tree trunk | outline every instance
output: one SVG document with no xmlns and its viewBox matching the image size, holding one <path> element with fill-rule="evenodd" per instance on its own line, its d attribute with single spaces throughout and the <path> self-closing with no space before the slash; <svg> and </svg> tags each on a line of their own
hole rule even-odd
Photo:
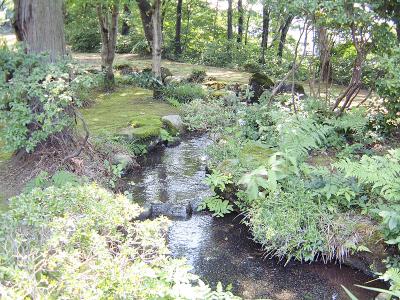
<svg viewBox="0 0 400 300">
<path fill-rule="evenodd" d="M 322 27 L 318 27 L 318 48 L 319 52 L 320 68 L 320 82 L 324 82 L 326 83 L 330 81 L 331 76 L 330 71 L 331 69 L 330 64 L 331 52 L 332 44 L 327 32 L 326 28 Z"/>
<path fill-rule="evenodd" d="M 26 50 L 27 52 L 36 53 L 47 52 L 49 55 L 49 60 L 53 62 L 66 55 L 66 50 L 64 30 L 63 0 L 14 0 L 15 15 L 14 24 L 16 35 L 19 41 L 25 42 Z"/>
<path fill-rule="evenodd" d="M 215 41 L 216 38 L 217 28 L 216 24 L 217 24 L 219 9 L 219 0 L 216 0 L 216 6 L 215 15 L 213 23 L 213 37 Z"/>
<path fill-rule="evenodd" d="M 181 38 L 182 18 L 182 6 L 183 0 L 179 0 L 177 1 L 176 12 L 176 19 L 175 38 L 175 54 L 177 57 L 181 55 L 182 53 Z"/>
<path fill-rule="evenodd" d="M 238 0 L 238 31 L 237 42 L 240 43 L 242 42 L 243 38 L 243 34 L 244 16 L 244 11 L 243 7 L 242 0 Z"/>
<path fill-rule="evenodd" d="M 97 4 L 97 11 L 102 41 L 101 60 L 101 64 L 102 70 L 105 74 L 105 89 L 109 91 L 114 89 L 115 83 L 114 75 L 113 70 L 113 64 L 115 56 L 115 52 L 117 35 L 118 24 L 119 6 L 119 1 L 115 0 L 111 7 L 107 5 Z"/>
<path fill-rule="evenodd" d="M 249 24 L 250 22 L 251 12 L 251 8 L 248 12 L 246 23 L 245 34 L 245 45 L 247 45 L 248 41 Z"/>
<path fill-rule="evenodd" d="M 153 32 L 152 23 L 152 8 L 148 1 L 146 0 L 136 0 L 137 3 L 140 11 L 140 14 L 142 22 L 144 33 L 150 49 L 151 49 Z"/>
<path fill-rule="evenodd" d="M 265 51 L 267 47 L 268 41 L 269 29 L 270 17 L 270 13 L 269 8 L 266 2 L 267 1 L 264 1 L 263 6 L 263 15 L 262 32 L 261 49 L 261 53 L 260 62 L 264 64 L 265 62 Z"/>
<path fill-rule="evenodd" d="M 124 4 L 123 13 L 123 18 L 121 30 L 121 35 L 125 36 L 129 35 L 130 31 L 130 26 L 128 23 L 128 21 L 131 16 L 131 12 L 128 4 Z"/>
<path fill-rule="evenodd" d="M 277 56 L 281 59 L 282 59 L 284 46 L 286 41 L 288 30 L 289 32 L 290 26 L 295 16 L 289 15 L 286 20 L 283 27 L 282 28 L 280 37 L 280 41 L 279 43 Z"/>
<path fill-rule="evenodd" d="M 153 35 L 152 44 L 152 70 L 157 79 L 161 79 L 161 63 L 162 43 L 161 20 L 161 0 L 154 0 L 151 18 L 152 20 Z"/>
<path fill-rule="evenodd" d="M 339 107 L 343 100 L 345 100 L 339 110 L 339 116 L 343 113 L 346 108 L 349 108 L 353 100 L 354 100 L 360 89 L 362 84 L 362 77 L 363 65 L 366 59 L 368 51 L 369 36 L 366 40 L 363 34 L 363 30 L 359 29 L 357 30 L 356 26 L 353 22 L 351 26 L 352 37 L 353 43 L 356 49 L 357 53 L 356 59 L 353 67 L 352 76 L 350 83 L 346 89 L 337 99 L 332 109 L 332 111 Z M 357 38 L 357 33 L 359 33 L 359 38 Z"/>
<path fill-rule="evenodd" d="M 232 40 L 233 38 L 233 19 L 232 2 L 234 0 L 228 0 L 227 20 L 227 36 L 228 40 Z"/>
</svg>

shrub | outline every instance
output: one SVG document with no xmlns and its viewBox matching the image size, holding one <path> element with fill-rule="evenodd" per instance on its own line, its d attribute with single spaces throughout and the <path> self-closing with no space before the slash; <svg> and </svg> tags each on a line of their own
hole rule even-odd
<svg viewBox="0 0 400 300">
<path fill-rule="evenodd" d="M 388 55 L 384 56 L 379 59 L 380 68 L 382 69 L 384 76 L 380 76 L 376 84 L 377 88 L 377 93 L 384 99 L 383 104 L 386 111 L 384 115 L 384 119 L 383 126 L 388 129 L 394 129 L 398 127 L 400 123 L 400 75 L 398 71 L 398 67 L 400 63 L 400 47 L 396 47 L 393 51 L 390 56 Z"/>
<path fill-rule="evenodd" d="M 205 69 L 193 69 L 187 80 L 188 82 L 195 83 L 203 83 L 207 76 L 206 71 Z"/>
<path fill-rule="evenodd" d="M 169 84 L 164 87 L 162 91 L 163 91 L 163 93 L 164 97 L 173 98 L 177 100 L 181 103 L 187 103 L 192 101 L 196 99 L 204 99 L 206 96 L 206 92 L 201 85 L 195 84 Z"/>
<path fill-rule="evenodd" d="M 164 237 L 169 222 L 164 218 L 139 222 L 132 222 L 140 210 L 138 206 L 132 203 L 123 195 L 116 196 L 94 185 L 88 185 L 77 187 L 67 185 L 61 188 L 34 189 L 29 193 L 11 199 L 11 209 L 0 218 L 0 236 L 3 246 L 0 251 L 1 264 L 0 275 L 1 294 L 3 299 L 13 299 L 29 297 L 44 299 L 106 299 L 115 298 L 146 299 L 238 299 L 230 293 L 221 290 L 213 291 L 194 275 L 188 272 L 190 268 L 182 260 L 172 259 L 167 255 L 168 251 Z"/>
<path fill-rule="evenodd" d="M 96 18 L 89 18 L 82 15 L 79 19 L 75 19 L 71 22 L 67 23 L 65 28 L 66 34 L 66 38 L 68 43 L 71 47 L 72 51 L 79 52 L 96 52 L 100 51 L 101 41 L 98 22 Z"/>
<path fill-rule="evenodd" d="M 184 122 L 188 125 L 189 129 L 194 130 L 213 130 L 215 131 L 222 130 L 224 127 L 232 125 L 234 121 L 234 117 L 233 112 L 228 107 L 224 107 L 223 100 L 215 99 L 217 100 L 209 101 L 198 99 L 192 100 L 192 102 L 182 105 L 182 110 L 183 118 Z"/>
<path fill-rule="evenodd" d="M 31 54 L 26 54 L 21 50 L 13 51 L 7 48 L 0 48 L 0 118 L 5 125 L 3 137 L 8 151 L 14 151 L 23 149 L 30 153 L 41 143 L 45 141 L 51 136 L 73 128 L 73 113 L 74 107 L 78 107 L 85 96 L 85 92 L 98 82 L 89 75 L 85 74 L 80 75 L 72 64 L 66 61 L 55 64 L 48 64 L 44 62 L 43 56 Z M 73 78 L 70 74 L 79 74 Z"/>
</svg>

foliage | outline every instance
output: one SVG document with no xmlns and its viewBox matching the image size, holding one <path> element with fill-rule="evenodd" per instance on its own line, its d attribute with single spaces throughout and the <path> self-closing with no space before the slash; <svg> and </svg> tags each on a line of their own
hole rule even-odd
<svg viewBox="0 0 400 300">
<path fill-rule="evenodd" d="M 398 113 L 400 110 L 400 77 L 397 66 L 399 65 L 400 61 L 400 48 L 399 46 L 393 50 L 393 52 L 388 55 L 381 57 L 379 62 L 382 72 L 383 76 L 380 76 L 376 84 L 377 88 L 377 92 L 384 100 L 383 105 L 387 112 L 384 115 L 384 126 L 390 128 L 394 128 L 400 124 L 400 117 Z"/>
<path fill-rule="evenodd" d="M 144 222 L 132 221 L 139 213 L 140 208 L 121 195 L 116 196 L 94 185 L 88 185 L 77 187 L 67 185 L 61 188 L 51 187 L 44 189 L 35 189 L 30 192 L 11 199 L 11 209 L 1 217 L 1 227 L 0 236 L 2 241 L 0 278 L 2 298 L 9 299 L 28 297 L 40 298 L 99 299 L 120 298 L 155 299 L 238 299 L 228 292 L 223 292 L 221 286 L 214 292 L 190 272 L 184 261 L 170 258 L 164 237 L 168 223 L 164 218 Z"/>
<path fill-rule="evenodd" d="M 206 71 L 205 69 L 194 69 L 191 73 L 187 79 L 188 82 L 197 83 L 203 83 L 207 76 Z"/>
<path fill-rule="evenodd" d="M 347 177 L 355 177 L 362 184 L 368 185 L 374 192 L 388 200 L 397 201 L 400 197 L 400 149 L 392 149 L 384 156 L 372 156 L 372 157 L 365 155 L 359 161 L 355 162 L 348 159 L 342 160 L 336 163 L 334 166 L 343 171 Z"/>
<path fill-rule="evenodd" d="M 181 109 L 182 111 L 184 121 L 191 130 L 207 130 L 218 131 L 233 125 L 235 121 L 235 114 L 236 110 L 235 106 L 226 106 L 223 99 L 212 99 L 206 100 L 196 99 L 191 102 L 183 105 Z"/>
<path fill-rule="evenodd" d="M 218 190 L 222 192 L 225 190 L 227 185 L 232 183 L 231 179 L 231 175 L 221 174 L 218 170 L 214 170 L 211 174 L 207 174 L 205 181 L 212 189 L 213 191 Z"/>
<path fill-rule="evenodd" d="M 400 209 L 400 205 L 391 205 L 379 211 L 379 215 L 382 219 L 381 224 L 382 224 L 383 232 L 385 236 L 386 243 L 390 245 L 396 245 L 400 248 L 400 214 L 399 216 Z"/>
<path fill-rule="evenodd" d="M 170 84 L 165 86 L 162 90 L 164 97 L 170 98 L 174 98 L 175 99 L 181 103 L 187 103 L 192 101 L 196 99 L 204 99 L 206 96 L 206 92 L 201 85 L 191 83 L 189 84 Z"/>
<path fill-rule="evenodd" d="M 233 207 L 229 202 L 228 200 L 225 200 L 218 196 L 219 195 L 216 195 L 205 198 L 202 202 L 198 207 L 199 212 L 201 210 L 207 209 L 212 213 L 214 217 L 223 217 L 227 214 L 231 213 L 233 211 Z"/>
<path fill-rule="evenodd" d="M 72 186 L 76 186 L 82 183 L 83 178 L 79 178 L 74 174 L 68 171 L 60 170 L 56 172 L 51 176 L 46 172 L 43 171 L 33 179 L 26 184 L 25 188 L 25 192 L 29 192 L 37 188 L 45 189 L 46 188 L 52 186 L 60 188 L 68 184 Z"/>
<path fill-rule="evenodd" d="M 14 51 L 7 48 L 0 48 L 0 118 L 5 125 L 3 137 L 8 151 L 25 150 L 30 153 L 41 143 L 45 141 L 51 136 L 66 130 L 70 130 L 73 126 L 72 112 L 74 107 L 80 106 L 81 100 L 76 96 L 83 95 L 82 90 L 92 87 L 91 75 L 81 74 L 72 79 L 70 75 L 77 71 L 70 62 L 61 62 L 57 64 L 47 64 L 43 62 L 43 57 L 31 54 L 26 54 L 21 50 Z"/>
</svg>

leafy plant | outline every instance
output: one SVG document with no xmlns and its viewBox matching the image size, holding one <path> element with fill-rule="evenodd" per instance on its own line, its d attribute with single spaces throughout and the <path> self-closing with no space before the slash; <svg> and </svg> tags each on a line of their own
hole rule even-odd
<svg viewBox="0 0 400 300">
<path fill-rule="evenodd" d="M 27 183 L 24 190 L 27 192 L 31 191 L 36 188 L 40 188 L 42 189 L 46 188 L 50 186 L 54 186 L 60 188 L 67 185 L 77 186 L 77 185 L 81 184 L 84 179 L 79 177 L 72 173 L 64 170 L 60 170 L 55 173 L 51 176 L 46 172 L 43 171 L 33 179 Z"/>
<path fill-rule="evenodd" d="M 206 183 L 211 187 L 213 191 L 218 190 L 222 192 L 225 190 L 226 186 L 227 185 L 232 183 L 232 179 L 231 181 L 232 176 L 228 174 L 228 175 L 220 173 L 218 170 L 212 170 L 214 171 L 210 174 L 206 175 L 205 183 Z"/>
<path fill-rule="evenodd" d="M 225 200 L 220 197 L 221 196 L 216 195 L 209 197 L 205 198 L 202 202 L 198 207 L 199 211 L 207 209 L 213 213 L 213 216 L 218 217 L 223 217 L 227 214 L 231 213 L 233 211 L 233 207 L 228 200 Z"/>
<path fill-rule="evenodd" d="M 10 152 L 23 149 L 30 153 L 40 144 L 48 140 L 51 136 L 67 132 L 73 128 L 73 109 L 80 106 L 81 102 L 78 96 L 83 88 L 90 86 L 87 80 L 82 79 L 88 75 L 78 75 L 72 79 L 69 74 L 74 74 L 75 70 L 73 65 L 64 61 L 57 64 L 46 64 L 40 55 L 25 54 L 22 49 L 15 51 L 2 47 L 0 51 L 0 118 L 4 126 L 2 138 L 4 139 L 6 149 Z"/>
<path fill-rule="evenodd" d="M 185 103 L 190 102 L 196 99 L 205 99 L 206 95 L 206 93 L 202 86 L 197 84 L 189 83 L 191 84 L 170 84 L 165 86 L 162 90 L 164 97 L 170 98 L 174 98 L 175 99 L 181 103 Z"/>
<path fill-rule="evenodd" d="M 372 156 L 372 157 L 365 155 L 358 161 L 353 161 L 346 159 L 340 161 L 334 164 L 334 166 L 345 173 L 347 177 L 355 177 L 362 184 L 369 185 L 373 191 L 377 191 L 378 194 L 388 200 L 396 200 L 400 199 L 400 149 L 392 149 L 384 156 Z"/>
<path fill-rule="evenodd" d="M 133 220 L 140 214 L 140 208 L 122 195 L 115 195 L 95 185 L 85 185 L 76 187 L 68 186 L 60 188 L 35 189 L 30 192 L 13 198 L 10 202 L 10 210 L 0 216 L 0 238 L 2 245 L 0 252 L 0 282 L 2 299 L 19 299 L 33 294 L 40 299 L 101 299 L 120 298 L 143 299 L 239 299 L 230 292 L 224 292 L 220 284 L 214 292 L 195 275 L 189 272 L 190 268 L 184 261 L 169 257 L 164 234 L 168 228 L 169 220 L 162 218 L 141 222 Z"/>
</svg>

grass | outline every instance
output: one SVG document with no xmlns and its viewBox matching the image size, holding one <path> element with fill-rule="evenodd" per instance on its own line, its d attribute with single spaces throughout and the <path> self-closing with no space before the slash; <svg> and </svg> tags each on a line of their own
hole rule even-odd
<svg viewBox="0 0 400 300">
<path fill-rule="evenodd" d="M 82 114 L 88 125 L 90 132 L 95 135 L 108 134 L 119 134 L 123 129 L 130 128 L 131 133 L 140 137 L 146 137 L 158 133 L 162 125 L 160 117 L 171 114 L 177 114 L 178 110 L 165 102 L 153 100 L 151 91 L 139 88 L 124 88 L 110 94 L 105 93 L 101 94 L 97 97 L 96 102 L 92 107 L 82 110 Z"/>
</svg>

